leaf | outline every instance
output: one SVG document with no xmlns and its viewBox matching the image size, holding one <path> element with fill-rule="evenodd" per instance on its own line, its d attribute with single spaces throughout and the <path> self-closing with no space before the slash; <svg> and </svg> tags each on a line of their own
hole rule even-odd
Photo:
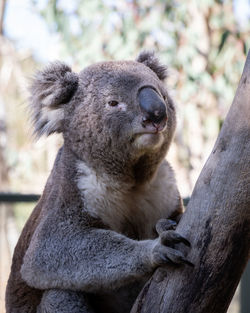
<svg viewBox="0 0 250 313">
<path fill-rule="evenodd" d="M 246 57 L 247 54 L 247 46 L 245 40 L 243 43 L 243 52 Z"/>
<path fill-rule="evenodd" d="M 225 30 L 227 31 L 224 31 L 221 37 L 221 41 L 218 49 L 218 54 L 220 53 L 227 39 L 231 32 L 229 30 Z"/>
</svg>

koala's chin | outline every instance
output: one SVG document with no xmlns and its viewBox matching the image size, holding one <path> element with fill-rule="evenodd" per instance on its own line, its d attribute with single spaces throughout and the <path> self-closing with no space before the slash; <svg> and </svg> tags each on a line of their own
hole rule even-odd
<svg viewBox="0 0 250 313">
<path fill-rule="evenodd" d="M 157 133 L 150 133 L 138 134 L 135 139 L 134 144 L 137 149 L 144 150 L 153 150 L 157 149 L 161 147 L 164 141 L 164 138 L 163 133 L 159 132 Z"/>
</svg>

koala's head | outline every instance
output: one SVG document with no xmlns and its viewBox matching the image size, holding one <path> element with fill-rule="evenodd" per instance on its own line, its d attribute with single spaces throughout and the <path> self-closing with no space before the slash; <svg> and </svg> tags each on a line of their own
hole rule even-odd
<svg viewBox="0 0 250 313">
<path fill-rule="evenodd" d="M 143 51 L 135 61 L 123 61 L 98 63 L 88 67 L 78 74 L 72 72 L 70 68 L 62 63 L 54 63 L 42 72 L 38 72 L 31 87 L 31 101 L 35 130 L 38 136 L 45 134 L 49 135 L 55 132 L 63 132 L 65 143 L 79 159 L 95 165 L 98 169 L 98 164 L 114 170 L 119 167 L 126 167 L 128 163 L 135 165 L 139 159 L 150 156 L 151 162 L 158 163 L 164 156 L 170 143 L 175 127 L 175 109 L 164 85 L 164 80 L 166 76 L 166 67 L 161 65 L 153 53 Z"/>
</svg>

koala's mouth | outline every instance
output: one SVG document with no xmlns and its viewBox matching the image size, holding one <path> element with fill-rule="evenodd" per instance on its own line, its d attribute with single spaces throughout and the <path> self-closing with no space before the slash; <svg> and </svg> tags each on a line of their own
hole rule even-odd
<svg viewBox="0 0 250 313">
<path fill-rule="evenodd" d="M 144 121 L 144 122 L 140 128 L 135 131 L 130 141 L 130 143 L 134 145 L 136 149 L 149 150 L 155 149 L 159 147 L 163 144 L 164 140 L 164 132 L 166 129 L 167 124 L 166 121 L 161 121 L 160 123 L 156 123 L 151 121 Z"/>
<path fill-rule="evenodd" d="M 155 135 L 164 132 L 164 131 L 166 128 L 167 123 L 166 120 L 158 123 L 153 122 L 149 120 L 143 120 L 142 125 L 142 126 L 141 130 L 136 133 L 136 135 L 150 134 Z"/>
</svg>

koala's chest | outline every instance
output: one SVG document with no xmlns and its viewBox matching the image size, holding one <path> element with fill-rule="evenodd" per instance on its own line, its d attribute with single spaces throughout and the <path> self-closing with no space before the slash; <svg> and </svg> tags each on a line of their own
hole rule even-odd
<svg viewBox="0 0 250 313">
<path fill-rule="evenodd" d="M 165 191 L 160 188 L 145 188 L 145 190 L 135 191 L 128 191 L 120 186 L 116 186 L 101 180 L 90 174 L 91 175 L 83 175 L 78 181 L 78 188 L 80 189 L 84 203 L 84 207 L 92 216 L 100 218 L 101 220 L 113 230 L 126 235 L 130 237 L 139 239 L 152 238 L 155 236 L 154 227 L 158 219 L 169 216 L 166 191 Z"/>
</svg>

